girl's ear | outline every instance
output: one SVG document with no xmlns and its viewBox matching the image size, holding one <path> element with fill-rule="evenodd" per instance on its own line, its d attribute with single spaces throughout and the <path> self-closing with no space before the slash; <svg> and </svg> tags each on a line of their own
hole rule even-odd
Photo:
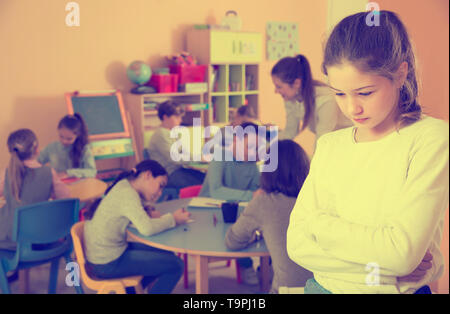
<svg viewBox="0 0 450 314">
<path fill-rule="evenodd" d="M 39 156 L 40 154 L 39 146 L 37 144 L 34 150 L 33 155 L 34 156 Z"/>
<path fill-rule="evenodd" d="M 152 178 L 153 178 L 152 173 L 149 171 L 144 171 L 143 174 L 145 179 L 148 180 Z"/>
<path fill-rule="evenodd" d="M 295 80 L 292 85 L 293 88 L 296 89 L 300 92 L 301 90 L 301 80 L 302 79 L 299 78 L 295 79 Z"/>
<path fill-rule="evenodd" d="M 401 88 L 404 84 L 406 80 L 409 68 L 408 65 L 409 64 L 405 61 L 401 63 L 397 71 L 396 70 L 395 80 L 395 84 L 397 88 Z"/>
</svg>

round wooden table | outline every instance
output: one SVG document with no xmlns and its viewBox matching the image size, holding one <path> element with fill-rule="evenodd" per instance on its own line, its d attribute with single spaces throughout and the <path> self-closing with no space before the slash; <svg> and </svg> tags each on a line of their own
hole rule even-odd
<svg viewBox="0 0 450 314">
<path fill-rule="evenodd" d="M 94 178 L 84 178 L 68 184 L 67 185 L 70 191 L 71 197 L 75 198 L 79 198 L 81 203 L 90 201 L 102 196 L 105 191 L 107 187 L 106 183 L 98 179 Z"/>
</svg>

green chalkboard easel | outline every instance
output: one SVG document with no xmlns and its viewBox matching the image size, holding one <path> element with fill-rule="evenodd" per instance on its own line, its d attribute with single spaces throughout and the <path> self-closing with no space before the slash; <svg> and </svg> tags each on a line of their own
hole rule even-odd
<svg viewBox="0 0 450 314">
<path fill-rule="evenodd" d="M 136 163 L 140 161 L 137 153 L 136 155 L 136 146 L 132 126 L 129 126 L 129 116 L 126 112 L 120 91 L 106 91 L 104 92 L 80 92 L 66 93 L 65 96 L 69 114 L 79 113 L 83 118 L 86 123 L 93 153 L 96 160 L 103 159 L 126 157 L 135 155 Z"/>
<path fill-rule="evenodd" d="M 128 125 L 122 97 L 120 91 L 113 91 L 105 93 L 82 93 L 77 92 L 65 94 L 66 100 L 68 107 L 69 114 L 79 113 L 85 121 L 88 129 L 90 140 L 101 140 L 128 137 L 131 137 Z"/>
</svg>

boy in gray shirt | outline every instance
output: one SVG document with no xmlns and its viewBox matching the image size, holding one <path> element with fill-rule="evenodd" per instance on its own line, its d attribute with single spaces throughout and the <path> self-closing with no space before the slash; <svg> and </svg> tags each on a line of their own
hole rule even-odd
<svg viewBox="0 0 450 314">
<path fill-rule="evenodd" d="M 158 116 L 161 121 L 161 126 L 155 131 L 150 140 L 148 148 L 149 149 L 150 159 L 157 161 L 165 168 L 169 175 L 168 180 L 167 187 L 173 187 L 178 189 L 195 185 L 201 185 L 206 175 L 200 171 L 192 169 L 184 168 L 190 162 L 182 161 L 175 161 L 171 156 L 170 151 L 172 146 L 176 141 L 176 139 L 169 136 L 172 128 L 180 126 L 184 112 L 183 108 L 178 103 L 171 101 L 162 102 L 158 107 Z"/>
</svg>

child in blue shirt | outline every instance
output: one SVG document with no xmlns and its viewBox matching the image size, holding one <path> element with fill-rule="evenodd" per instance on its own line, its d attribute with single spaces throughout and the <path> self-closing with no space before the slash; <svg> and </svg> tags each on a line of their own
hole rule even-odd
<svg viewBox="0 0 450 314">
<path fill-rule="evenodd" d="M 250 201 L 253 196 L 253 192 L 259 188 L 259 179 L 260 175 L 258 167 L 256 163 L 256 158 L 249 158 L 249 156 L 256 156 L 257 146 L 248 143 L 248 138 L 249 134 L 243 133 L 242 137 L 239 133 L 233 136 L 233 144 L 231 148 L 227 146 L 224 150 L 221 160 L 214 160 L 210 163 L 205 180 L 199 195 L 206 197 L 211 197 L 217 199 L 227 200 Z M 245 122 L 240 125 L 244 130 L 249 130 L 257 136 L 258 125 L 250 122 Z M 239 152 L 239 142 L 243 142 L 243 151 Z M 228 158 L 227 155 L 233 158 Z"/>
<path fill-rule="evenodd" d="M 84 177 L 95 177 L 97 173 L 94 157 L 89 147 L 87 129 L 83 119 L 77 112 L 73 115 L 67 115 L 61 119 L 58 125 L 58 129 L 59 141 L 54 142 L 45 147 L 41 152 L 38 161 L 43 164 L 50 163 L 50 166 L 57 171 L 60 178 L 73 177 L 83 178 Z"/>
<path fill-rule="evenodd" d="M 245 131 L 242 133 L 236 131 L 232 138 L 232 145 L 226 145 L 223 149 L 222 160 L 214 160 L 210 163 L 205 180 L 199 195 L 205 197 L 211 197 L 216 199 L 244 201 L 250 201 L 257 192 L 260 182 L 260 173 L 257 164 L 257 156 L 258 146 L 256 141 L 251 141 L 250 138 L 258 139 L 258 125 L 251 122 L 244 122 L 239 126 Z M 243 281 L 248 284 L 258 284 L 258 278 L 252 266 L 252 260 L 249 258 L 239 258 L 237 262 L 241 270 Z M 229 134 L 225 134 L 225 142 L 229 142 Z M 228 160 L 230 156 L 232 160 Z"/>
</svg>

